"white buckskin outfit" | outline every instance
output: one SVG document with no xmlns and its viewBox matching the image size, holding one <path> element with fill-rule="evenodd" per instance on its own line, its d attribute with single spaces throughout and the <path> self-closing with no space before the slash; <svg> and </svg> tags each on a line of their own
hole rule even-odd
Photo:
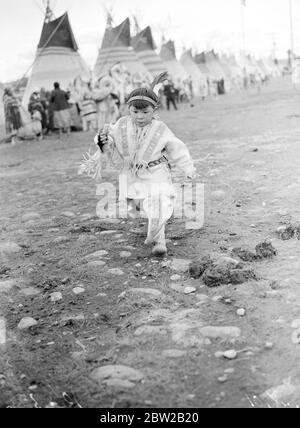
<svg viewBox="0 0 300 428">
<path fill-rule="evenodd" d="M 193 175 L 195 169 L 187 147 L 184 143 L 173 134 L 166 124 L 157 119 L 153 119 L 151 123 L 143 127 L 137 127 L 129 115 L 120 119 L 116 124 L 111 126 L 108 135 L 108 142 L 109 151 L 116 150 L 123 162 L 122 179 L 127 180 L 126 189 L 121 196 L 133 207 L 136 201 L 142 201 L 144 210 L 148 218 L 148 234 L 145 244 L 160 244 L 165 246 L 165 227 L 166 223 L 173 213 L 176 199 L 175 190 L 172 183 L 168 161 L 178 168 L 188 177 Z M 97 143 L 97 136 L 94 141 Z"/>
</svg>

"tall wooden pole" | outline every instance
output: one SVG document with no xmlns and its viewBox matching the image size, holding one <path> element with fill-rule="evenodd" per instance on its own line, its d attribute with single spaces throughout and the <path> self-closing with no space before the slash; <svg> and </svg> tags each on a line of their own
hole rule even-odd
<svg viewBox="0 0 300 428">
<path fill-rule="evenodd" d="M 244 1 L 242 0 L 241 1 L 241 14 L 242 32 L 243 50 L 244 55 L 246 52 L 246 36 L 245 19 L 245 8 L 246 6 Z"/>
<path fill-rule="evenodd" d="M 291 48 L 292 56 L 294 53 L 294 38 L 293 21 L 293 5 L 292 0 L 289 0 L 289 6 L 290 24 L 290 34 L 291 44 Z"/>
</svg>

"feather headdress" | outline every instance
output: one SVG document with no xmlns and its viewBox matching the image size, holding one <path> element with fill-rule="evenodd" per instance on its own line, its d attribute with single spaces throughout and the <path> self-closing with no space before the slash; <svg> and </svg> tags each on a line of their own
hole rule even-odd
<svg viewBox="0 0 300 428">
<path fill-rule="evenodd" d="M 162 84 L 165 80 L 167 80 L 168 73 L 167 72 L 163 72 L 156 76 L 153 81 L 148 87 L 144 87 L 138 88 L 132 91 L 128 98 L 127 103 L 128 104 L 135 101 L 145 101 L 151 104 L 155 107 L 157 107 L 158 103 L 158 96 L 160 88 Z"/>
<path fill-rule="evenodd" d="M 156 76 L 150 86 L 150 87 L 157 96 L 158 94 L 160 89 L 164 81 L 166 81 L 168 78 L 168 73 L 169 72 L 165 71 Z"/>
</svg>

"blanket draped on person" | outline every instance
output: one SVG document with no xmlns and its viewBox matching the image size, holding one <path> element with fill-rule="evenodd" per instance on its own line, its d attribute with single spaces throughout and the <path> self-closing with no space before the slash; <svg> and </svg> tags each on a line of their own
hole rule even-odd
<svg viewBox="0 0 300 428">
<path fill-rule="evenodd" d="M 6 132 L 8 135 L 12 134 L 16 135 L 18 131 L 22 126 L 22 122 L 18 100 L 13 96 L 12 92 L 8 89 L 4 90 L 3 101 L 5 114 L 5 118 Z"/>
</svg>

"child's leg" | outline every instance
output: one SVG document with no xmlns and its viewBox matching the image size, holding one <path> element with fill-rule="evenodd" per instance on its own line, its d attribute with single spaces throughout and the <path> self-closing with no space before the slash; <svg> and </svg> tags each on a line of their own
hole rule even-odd
<svg viewBox="0 0 300 428">
<path fill-rule="evenodd" d="M 153 195 L 149 197 L 147 201 L 144 202 L 144 209 L 147 214 L 148 220 L 148 231 L 147 238 L 145 242 L 145 245 L 154 244 L 153 254 L 162 255 L 167 252 L 165 234 L 165 227 L 167 222 L 171 217 L 173 213 L 174 209 L 175 199 L 172 195 L 164 194 L 158 195 Z"/>
</svg>

